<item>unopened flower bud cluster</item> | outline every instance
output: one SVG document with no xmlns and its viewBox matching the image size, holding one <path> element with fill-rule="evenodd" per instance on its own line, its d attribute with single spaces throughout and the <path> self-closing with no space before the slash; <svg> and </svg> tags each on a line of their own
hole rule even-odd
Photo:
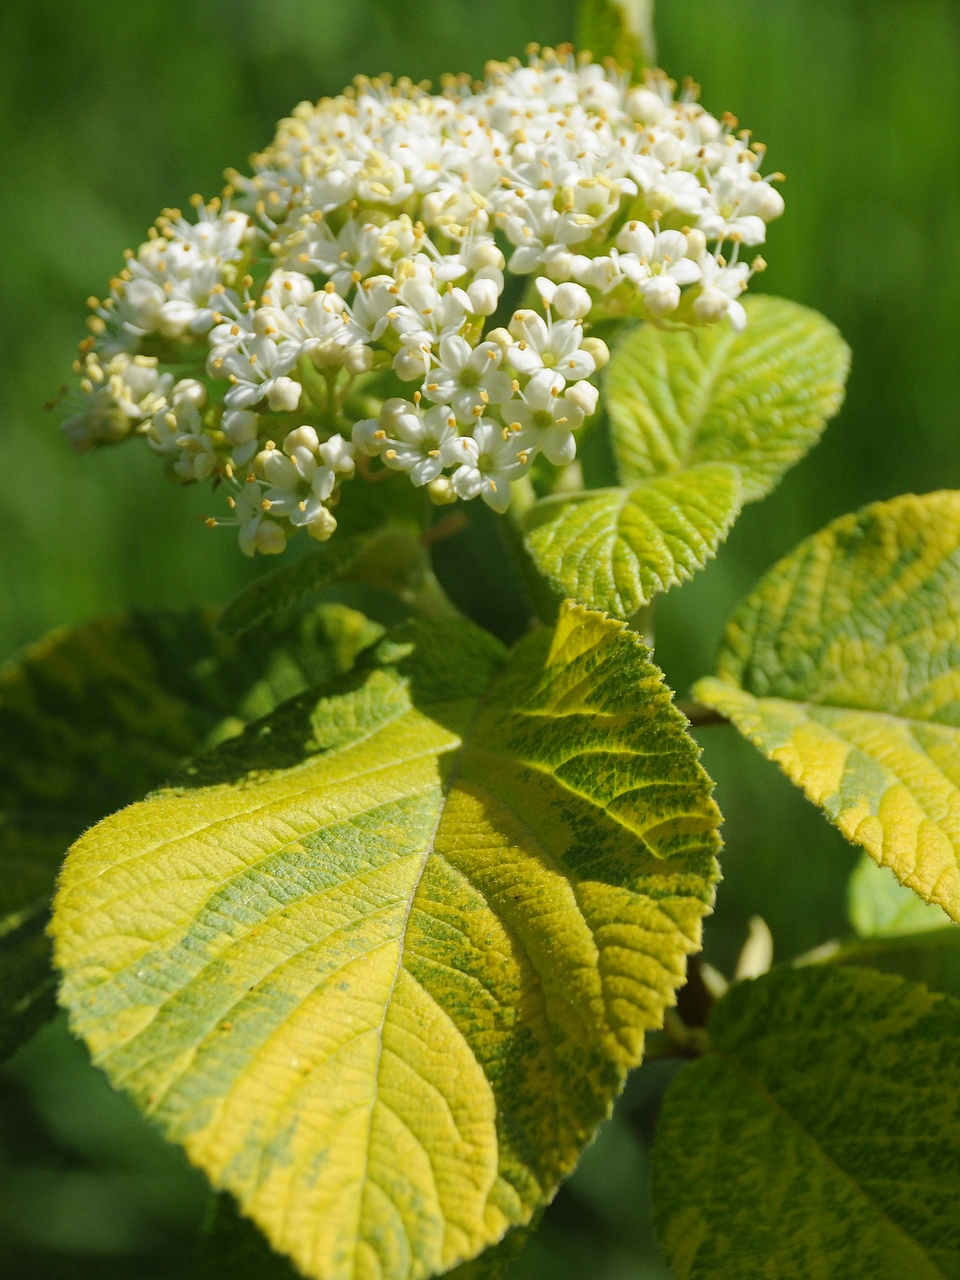
<svg viewBox="0 0 960 1280">
<path fill-rule="evenodd" d="M 247 177 L 232 172 L 223 201 L 196 202 L 196 221 L 168 210 L 93 311 L 77 368 L 81 385 L 63 429 L 77 451 L 141 434 L 181 483 L 216 479 L 226 491 L 230 514 L 207 523 L 236 525 L 244 552 L 279 553 L 298 527 L 322 541 L 334 532 L 341 484 L 400 470 L 439 503 L 479 497 L 500 513 L 539 455 L 557 467 L 573 462 L 578 428 L 597 409 L 596 375 L 610 357 L 605 343 L 589 331 L 598 320 L 631 316 L 669 325 L 746 324 L 740 296 L 762 260 L 741 261 L 742 248 L 760 245 L 784 202 L 761 170 L 765 151 L 727 117 L 719 121 L 658 72 L 634 86 L 616 70 L 559 51 L 533 52 L 528 63 L 495 64 L 481 85 L 451 76 L 438 95 L 406 82 L 361 81 L 340 97 L 298 107 Z"/>
</svg>

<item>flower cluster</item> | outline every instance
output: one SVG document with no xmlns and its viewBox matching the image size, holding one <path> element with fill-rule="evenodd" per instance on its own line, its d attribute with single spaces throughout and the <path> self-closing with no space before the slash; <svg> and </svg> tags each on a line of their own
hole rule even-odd
<svg viewBox="0 0 960 1280">
<path fill-rule="evenodd" d="M 223 199 L 196 205 L 197 221 L 167 210 L 93 311 L 76 368 L 81 380 L 63 429 L 78 452 L 140 433 L 181 483 L 213 478 L 227 488 L 231 515 L 212 524 L 235 523 L 244 552 L 277 553 L 300 526 L 321 541 L 333 533 L 340 486 L 347 478 L 401 470 L 437 503 L 480 497 L 499 513 L 508 508 L 513 485 L 539 463 L 563 468 L 576 457 L 576 431 L 597 408 L 596 376 L 610 355 L 591 329 L 598 321 L 629 317 L 677 326 L 747 323 L 739 298 L 762 259 L 740 260 L 744 250 L 761 244 L 784 204 L 771 180 L 760 175 L 765 152 L 728 116 L 719 121 L 659 72 L 634 86 L 617 70 L 562 51 L 533 51 L 528 64 L 492 64 L 483 84 L 451 76 L 437 95 L 406 82 L 360 80 L 340 97 L 298 107 L 246 177 L 231 171 Z"/>
</svg>

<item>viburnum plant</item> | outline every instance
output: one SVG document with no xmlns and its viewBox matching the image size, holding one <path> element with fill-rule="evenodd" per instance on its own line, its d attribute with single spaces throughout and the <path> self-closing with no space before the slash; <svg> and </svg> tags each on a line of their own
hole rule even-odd
<svg viewBox="0 0 960 1280">
<path fill-rule="evenodd" d="M 500 1276 L 645 1053 L 692 1059 L 667 1090 L 655 1142 L 654 1214 L 677 1277 L 960 1276 L 960 1004 L 880 970 L 921 931 L 925 946 L 955 948 L 960 898 L 960 493 L 901 496 L 832 522 L 771 569 L 731 620 L 716 668 L 678 708 L 654 661 L 652 601 L 709 561 L 744 505 L 766 496 L 840 408 L 849 352 L 828 320 L 787 300 L 745 296 L 769 225 L 785 208 L 762 145 L 644 62 L 618 5 L 591 5 L 583 29 L 605 61 L 559 47 L 430 87 L 382 77 L 293 112 L 271 146 L 190 217 L 168 209 L 92 311 L 62 429 L 76 451 L 140 438 L 178 483 L 213 482 L 211 526 L 235 528 L 243 554 L 280 554 L 298 532 L 319 544 L 252 585 L 224 610 L 128 613 L 53 634 L 0 675 L 2 1048 L 13 1050 L 53 1011 L 52 939 L 61 1002 L 97 1062 L 305 1276 L 325 1280 Z M 732 724 L 782 769 L 866 855 L 851 888 L 859 937 L 770 971 L 769 936 L 758 921 L 733 983 L 695 960 L 719 876 L 720 822 L 690 724 Z M 452 556 L 476 497 L 495 513 L 524 608 L 512 650 L 453 605 L 430 558 L 442 538 Z M 209 1275 L 250 1228 L 224 1197 L 209 1240 Z M 370 616 L 334 599 L 339 582 L 366 589 Z M 386 626 L 374 603 L 390 596 L 405 621 Z"/>
</svg>

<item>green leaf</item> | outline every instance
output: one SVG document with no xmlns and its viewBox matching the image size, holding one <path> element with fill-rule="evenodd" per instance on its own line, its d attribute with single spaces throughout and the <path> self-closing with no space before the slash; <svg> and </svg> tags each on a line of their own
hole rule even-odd
<svg viewBox="0 0 960 1280">
<path fill-rule="evenodd" d="M 769 571 L 731 621 L 718 660 L 718 678 L 702 680 L 693 690 L 698 699 L 727 717 L 817 803 L 848 839 L 864 847 L 879 865 L 890 866 L 900 882 L 960 921 L 960 492 L 942 491 L 919 497 L 910 494 L 842 517 L 803 543 Z"/>
<path fill-rule="evenodd" d="M 225 608 L 219 619 L 219 628 L 226 635 L 238 638 L 278 610 L 284 610 L 298 603 L 313 592 L 343 579 L 374 540 L 373 534 L 335 534 L 331 539 L 301 559 L 285 565 L 254 580 Z"/>
<path fill-rule="evenodd" d="M 630 617 L 656 594 L 688 579 L 711 558 L 742 507 L 739 469 L 728 464 L 705 463 L 674 475 L 660 476 L 633 488 L 613 488 L 553 496 L 536 503 L 523 517 L 527 546 L 539 569 L 557 591 L 620 617 Z"/>
<path fill-rule="evenodd" d="M 713 557 L 745 503 L 762 498 L 819 437 L 828 419 L 840 409 L 850 352 L 834 327 L 817 313 L 781 299 L 758 297 L 747 300 L 748 326 L 740 335 L 723 323 L 694 333 L 641 324 L 618 346 L 606 376 L 606 396 L 614 454 L 622 487 L 543 499 L 522 516 L 528 550 L 554 588 L 593 606 L 627 618 L 656 594 L 686 580 Z"/>
<path fill-rule="evenodd" d="M 707 462 L 735 464 L 741 470 L 743 502 L 754 502 L 769 493 L 784 475 L 818 440 L 828 420 L 840 410 L 851 352 L 835 327 L 819 313 L 783 299 L 759 296 L 744 300 L 749 323 L 739 335 L 725 323 L 690 332 L 663 330 L 648 323 L 636 327 L 618 348 L 607 372 L 606 391 L 614 451 L 622 483 L 629 484 Z"/>
<path fill-rule="evenodd" d="M 895 937 L 954 927 L 949 918 L 939 906 L 925 903 L 911 890 L 900 884 L 891 870 L 876 864 L 868 855 L 864 854 L 850 879 L 848 904 L 850 920 L 859 936 L 863 938 Z"/>
<path fill-rule="evenodd" d="M 743 1280 L 746 1276 L 798 1280 L 841 1276 L 853 1280 L 942 1280 L 960 1275 L 960 1230 L 956 1210 L 960 1189 L 960 1002 L 896 978 L 862 970 L 814 966 L 735 985 L 716 1009 L 708 1026 L 714 1050 L 678 1075 L 667 1092 L 654 1147 L 654 1203 L 661 1239 L 679 1280 Z"/>
<path fill-rule="evenodd" d="M 52 965 L 50 944 L 45 932 L 48 921 L 49 894 L 21 910 L 9 911 L 0 921 L 0 1063 L 31 1037 L 56 1012 L 56 979 Z M 5 869 L 6 860 L 0 855 L 0 871 Z"/>
<path fill-rule="evenodd" d="M 63 872 L 53 928 L 72 1023 L 117 1087 L 124 1087 L 307 1275 L 417 1280 L 468 1259 L 534 1214 L 573 1165 L 673 998 L 713 898 L 718 815 L 692 739 L 644 645 L 623 625 L 568 603 L 553 631 L 541 628 L 506 657 L 498 641 L 467 622 L 418 622 L 381 643 L 377 666 L 347 678 L 326 698 L 303 695 L 194 765 L 176 786 L 103 821 L 74 846 Z"/>
<path fill-rule="evenodd" d="M 384 630 L 344 606 L 327 606 L 262 627 L 239 646 L 215 631 L 213 612 L 137 612 L 109 617 L 55 633 L 30 648 L 0 674 L 0 1058 L 17 1048 L 54 1010 L 54 982 L 45 930 L 48 903 L 65 851 L 80 833 L 104 816 L 140 798 L 207 745 L 240 732 L 244 725 L 310 685 L 324 684 L 350 667 L 356 654 L 377 640 Z"/>
<path fill-rule="evenodd" d="M 590 51 L 598 61 L 611 56 L 621 67 L 632 67 L 637 71 L 654 58 L 654 46 L 652 24 L 653 0 L 580 0 L 577 42 L 579 48 Z"/>
<path fill-rule="evenodd" d="M 825 963 L 861 967 L 899 975 L 912 981 L 923 983 L 932 990 L 960 997 L 960 928 L 951 922 L 943 928 L 905 935 L 852 940 L 827 945 L 797 959 L 794 963 L 800 965 Z"/>
</svg>

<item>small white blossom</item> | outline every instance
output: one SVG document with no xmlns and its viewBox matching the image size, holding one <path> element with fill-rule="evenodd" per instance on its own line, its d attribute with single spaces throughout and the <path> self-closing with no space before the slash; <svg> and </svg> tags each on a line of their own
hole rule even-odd
<svg viewBox="0 0 960 1280">
<path fill-rule="evenodd" d="M 531 379 L 523 394 L 524 399 L 509 403 L 507 414 L 512 419 L 511 426 L 518 429 L 512 438 L 518 449 L 526 451 L 532 456 L 541 451 L 552 464 L 564 465 L 572 461 L 576 454 L 576 443 L 572 433 L 581 426 L 584 420 L 584 412 L 564 394 L 563 378 L 546 370 Z"/>
<path fill-rule="evenodd" d="M 353 448 L 338 434 L 321 443 L 314 427 L 303 426 L 289 433 L 284 441 L 282 452 L 274 447 L 265 448 L 257 456 L 255 462 L 257 475 L 268 485 L 263 499 L 272 518 L 285 517 L 295 527 L 304 527 L 322 542 L 332 531 L 324 505 L 331 496 L 339 476 L 350 477 L 354 471 Z"/>
<path fill-rule="evenodd" d="M 624 225 L 617 238 L 617 244 L 623 252 L 619 260 L 621 271 L 635 284 L 651 314 L 661 316 L 676 310 L 680 303 L 681 287 L 696 283 L 700 278 L 700 268 L 688 255 L 688 241 L 686 236 L 677 231 L 665 231 L 655 234 L 644 222 L 631 221 Z"/>
<path fill-rule="evenodd" d="M 507 353 L 506 359 L 521 375 L 530 376 L 544 370 L 552 371 L 561 376 L 561 383 L 568 381 L 573 382 L 589 377 L 596 369 L 593 357 L 581 347 L 583 333 L 580 323 L 572 320 L 546 321 L 532 310 L 522 310 L 515 313 L 509 325 L 509 332 L 515 340 Z"/>
<path fill-rule="evenodd" d="M 419 487 L 431 483 L 439 477 L 443 469 L 443 448 L 456 437 L 456 417 L 447 405 L 435 405 L 425 411 L 421 406 L 402 399 L 394 399 L 385 403 L 379 423 L 385 438 L 378 442 L 380 455 L 387 467 L 408 472 L 413 484 Z"/>
<path fill-rule="evenodd" d="M 250 475 L 247 482 L 241 486 L 235 497 L 228 499 L 234 513 L 233 518 L 215 521 L 216 524 L 239 526 L 239 543 L 241 551 L 248 556 L 253 556 L 258 551 L 262 554 L 280 554 L 286 547 L 286 536 L 282 527 L 277 521 L 267 518 L 262 486 Z"/>
<path fill-rule="evenodd" d="M 715 323 L 726 317 L 735 331 L 740 332 L 746 327 L 747 320 L 746 311 L 738 299 L 747 286 L 751 269 L 743 263 L 723 267 L 715 256 L 706 253 L 701 259 L 700 265 L 703 290 L 693 303 L 695 317 L 705 323 Z"/>
<path fill-rule="evenodd" d="M 441 338 L 437 366 L 428 371 L 424 385 L 424 394 L 436 403 L 450 404 L 458 420 L 467 423 L 484 413 L 488 405 L 498 405 L 509 399 L 512 393 L 511 379 L 499 369 L 502 358 L 502 350 L 497 344 L 486 342 L 474 348 L 462 337 L 454 335 Z"/>
<path fill-rule="evenodd" d="M 82 454 L 98 444 L 117 443 L 129 436 L 134 427 L 166 407 L 174 382 L 173 374 L 161 372 L 156 358 L 118 352 L 103 362 L 92 352 L 85 359 L 81 369 L 80 396 L 73 401 L 74 412 L 62 423 L 62 429 L 72 448 Z"/>
<path fill-rule="evenodd" d="M 486 504 L 499 513 L 506 512 L 511 500 L 510 483 L 526 474 L 532 458 L 516 445 L 515 434 L 491 419 L 480 419 L 475 423 L 471 436 L 459 436 L 450 440 L 442 448 L 443 465 L 456 467 L 451 479 L 454 490 L 460 498 L 468 500 L 480 496 Z"/>
</svg>

